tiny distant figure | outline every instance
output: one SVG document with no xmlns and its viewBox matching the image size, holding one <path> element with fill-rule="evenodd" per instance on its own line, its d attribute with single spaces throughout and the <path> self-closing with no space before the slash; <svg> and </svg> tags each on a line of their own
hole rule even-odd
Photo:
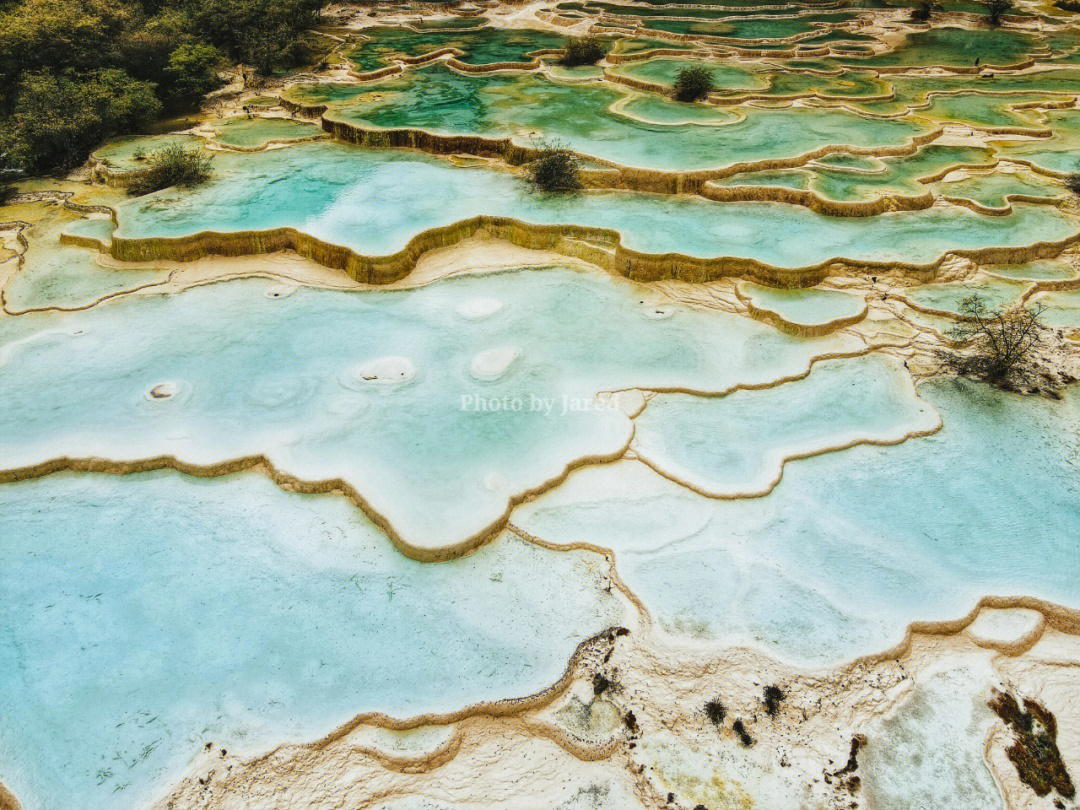
<svg viewBox="0 0 1080 810">
<path fill-rule="evenodd" d="M 981 57 L 976 57 L 975 62 L 975 66 L 978 67 L 980 63 Z"/>
</svg>

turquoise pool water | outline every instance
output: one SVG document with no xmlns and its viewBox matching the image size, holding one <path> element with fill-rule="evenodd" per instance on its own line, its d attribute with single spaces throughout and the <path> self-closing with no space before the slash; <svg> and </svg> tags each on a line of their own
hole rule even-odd
<svg viewBox="0 0 1080 810">
<path fill-rule="evenodd" d="M 1080 478 L 1076 475 L 1080 390 L 1069 388 L 1062 402 L 1001 393 L 970 382 L 942 381 L 922 385 L 919 395 L 939 412 L 945 425 L 938 433 L 890 447 L 860 447 L 787 464 L 782 481 L 766 498 L 712 501 L 662 478 L 635 461 L 580 471 L 554 492 L 516 510 L 511 520 L 525 529 L 553 542 L 589 541 L 614 548 L 622 576 L 668 631 L 730 643 L 759 645 L 786 659 L 820 665 L 884 649 L 900 640 L 909 622 L 961 617 L 985 594 L 1025 594 L 1080 607 L 1080 560 L 1074 548 L 1080 530 Z M 664 428 L 673 433 L 691 428 L 688 422 L 673 422 Z"/>
<path fill-rule="evenodd" d="M 722 168 L 736 163 L 795 157 L 832 144 L 865 147 L 901 145 L 930 128 L 919 122 L 885 119 L 867 119 L 841 110 L 785 109 L 770 110 L 747 108 L 739 118 L 718 127 L 648 125 L 611 112 L 609 108 L 626 93 L 608 86 L 562 84 L 534 74 L 477 76 L 463 75 L 437 65 L 378 83 L 376 91 L 334 111 L 333 117 L 375 128 L 421 128 L 445 134 L 476 134 L 491 137 L 512 137 L 522 145 L 533 145 L 537 140 L 556 139 L 580 153 L 631 166 L 665 170 L 684 170 Z"/>
<path fill-rule="evenodd" d="M 556 680 L 579 641 L 621 620 L 622 608 L 602 587 L 603 562 L 593 554 L 547 552 L 508 536 L 465 559 L 443 564 L 416 563 L 404 557 L 343 497 L 290 495 L 254 473 L 207 481 L 166 472 L 128 477 L 68 473 L 0 487 L 0 510 L 4 515 L 0 577 L 0 749 L 5 781 L 28 810 L 141 807 L 176 779 L 207 742 L 252 752 L 286 740 L 307 740 L 326 733 L 358 712 L 376 710 L 399 716 L 454 710 L 477 701 L 528 694 Z"/>
<path fill-rule="evenodd" d="M 817 366 L 808 378 L 763 391 L 742 391 L 716 400 L 680 394 L 654 396 L 636 422 L 635 447 L 637 454 L 663 472 L 703 492 L 723 496 L 766 492 L 780 476 L 785 459 L 860 442 L 897 442 L 916 432 L 930 432 L 939 424 L 936 411 L 915 396 L 910 378 L 898 362 L 874 357 L 830 361 Z"/>
<path fill-rule="evenodd" d="M 740 282 L 739 292 L 759 309 L 774 313 L 787 322 L 796 325 L 817 326 L 855 317 L 867 310 L 863 296 L 820 288 L 798 289 L 781 289 L 769 287 L 750 282 Z"/>
<path fill-rule="evenodd" d="M 1059 240 L 1073 234 L 1077 227 L 1058 211 L 1042 206 L 1017 205 L 1013 214 L 1003 217 L 981 216 L 965 209 L 935 209 L 865 218 L 826 217 L 801 208 L 768 203 L 716 204 L 702 199 L 615 192 L 556 197 L 533 193 L 524 182 L 506 173 L 479 168 L 461 168 L 418 153 L 363 149 L 343 144 L 315 142 L 269 152 L 216 156 L 214 180 L 181 196 L 167 190 L 120 205 L 118 235 L 131 237 L 180 236 L 206 230 L 229 231 L 290 226 L 369 255 L 397 252 L 418 232 L 481 214 L 508 216 L 539 224 L 572 223 L 618 229 L 627 247 L 653 253 L 676 252 L 704 257 L 740 256 L 790 268 L 811 265 L 839 255 L 857 260 L 931 262 L 950 248 L 1021 245 L 1043 240 Z"/>
<path fill-rule="evenodd" d="M 343 477 L 412 545 L 427 548 L 449 547 L 485 529 L 503 514 L 513 496 L 548 483 L 578 458 L 617 454 L 630 438 L 631 423 L 622 410 L 593 402 L 599 392 L 643 385 L 718 390 L 800 372 L 814 354 L 853 350 L 862 344 L 844 335 L 803 341 L 745 317 L 655 305 L 637 284 L 597 274 L 550 269 L 456 279 L 409 291 L 340 292 L 304 289 L 279 297 L 284 290 L 269 281 L 249 280 L 196 288 L 179 295 L 124 299 L 61 320 L 44 316 L 0 324 L 0 457 L 9 468 L 72 454 L 129 460 L 168 454 L 202 466 L 263 453 L 280 469 L 308 482 Z"/>
</svg>

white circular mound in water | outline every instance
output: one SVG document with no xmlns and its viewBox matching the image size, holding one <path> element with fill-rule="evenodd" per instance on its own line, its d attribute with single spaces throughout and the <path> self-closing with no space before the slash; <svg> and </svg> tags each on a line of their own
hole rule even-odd
<svg viewBox="0 0 1080 810">
<path fill-rule="evenodd" d="M 283 284 L 275 284 L 267 289 L 264 294 L 266 297 L 274 299 L 283 298 L 292 295 L 297 289 L 297 285 Z"/>
<path fill-rule="evenodd" d="M 405 382 L 413 378 L 416 372 L 413 363 L 408 358 L 399 356 L 388 356 L 366 362 L 355 367 L 352 371 L 353 378 L 359 382 L 379 384 L 393 384 Z"/>
<path fill-rule="evenodd" d="M 470 363 L 469 370 L 471 376 L 478 380 L 485 381 L 495 381 L 504 375 L 520 353 L 516 348 L 509 346 L 504 346 L 481 352 L 474 356 Z"/>
<path fill-rule="evenodd" d="M 179 383 L 171 381 L 167 381 L 155 385 L 146 391 L 145 396 L 148 401 L 161 401 L 174 398 L 180 392 L 180 387 Z"/>
<path fill-rule="evenodd" d="M 503 302 L 496 299 L 486 298 L 476 298 L 464 302 L 458 306 L 457 311 L 460 316 L 469 320 L 478 320 L 489 317 L 503 308 Z"/>
</svg>

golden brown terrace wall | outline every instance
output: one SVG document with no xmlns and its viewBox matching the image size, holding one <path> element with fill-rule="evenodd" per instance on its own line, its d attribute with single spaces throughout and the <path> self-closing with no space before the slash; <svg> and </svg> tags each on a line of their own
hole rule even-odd
<svg viewBox="0 0 1080 810">
<path fill-rule="evenodd" d="M 607 62 L 612 65 L 648 60 L 655 57 L 668 56 L 706 59 L 713 55 L 711 51 L 667 48 L 658 48 L 630 54 L 616 54 L 610 53 L 605 57 Z"/>
<path fill-rule="evenodd" d="M 839 329 L 855 325 L 866 317 L 868 309 L 864 301 L 862 310 L 854 315 L 818 324 L 806 324 L 788 320 L 774 310 L 757 306 L 753 301 L 752 296 L 743 292 L 737 283 L 734 287 L 735 295 L 746 307 L 751 316 L 758 320 L 765 322 L 783 331 L 802 337 L 818 337 L 826 335 Z"/>
<path fill-rule="evenodd" d="M 20 810 L 20 805 L 15 796 L 0 782 L 0 810 Z"/>
<path fill-rule="evenodd" d="M 919 195 L 899 195 L 885 194 L 869 200 L 855 201 L 843 201 L 822 197 L 814 191 L 777 186 L 722 186 L 711 183 L 705 183 L 699 193 L 704 198 L 719 202 L 738 202 L 749 201 L 776 202 L 802 206 L 821 214 L 832 216 L 859 217 L 869 217 L 891 212 L 924 210 L 933 206 L 935 198 L 928 190 Z"/>
<path fill-rule="evenodd" d="M 707 102 L 720 106 L 737 106 L 749 102 L 758 100 L 782 103 L 808 99 L 814 99 L 826 102 L 854 102 L 863 103 L 891 101 L 895 99 L 895 91 L 875 95 L 857 96 L 834 95 L 815 91 L 787 94 L 774 94 L 764 91 L 743 93 L 738 95 L 723 95 L 716 93 L 711 93 Z M 618 73 L 605 69 L 602 77 L 607 81 L 629 87 L 638 90 L 670 97 L 673 87 Z"/>
<path fill-rule="evenodd" d="M 113 236 L 109 253 L 120 261 L 141 262 L 160 260 L 190 261 L 212 255 L 239 256 L 290 250 L 363 283 L 386 284 L 406 278 L 424 253 L 455 244 L 481 231 L 524 248 L 552 251 L 579 258 L 636 281 L 648 282 L 672 279 L 697 283 L 729 277 L 747 278 L 772 287 L 795 288 L 814 286 L 832 273 L 859 276 L 894 274 L 910 277 L 923 283 L 934 280 L 947 256 L 960 256 L 985 264 L 1019 263 L 1058 256 L 1067 247 L 1080 241 L 1080 231 L 1063 240 L 1016 247 L 997 247 L 948 251 L 931 263 L 851 261 L 840 257 L 797 268 L 780 268 L 754 259 L 735 257 L 694 257 L 676 253 L 652 254 L 626 248 L 618 231 L 580 225 L 537 225 L 506 217 L 479 216 L 419 233 L 398 253 L 370 257 L 288 227 L 261 231 L 218 232 L 204 231 L 189 236 L 137 238 Z"/>
<path fill-rule="evenodd" d="M 838 152 L 878 157 L 904 156 L 914 154 L 919 147 L 937 139 L 943 132 L 940 128 L 910 138 L 906 144 L 886 147 L 861 147 L 838 144 L 824 146 L 798 156 L 737 163 L 722 168 L 685 171 L 667 171 L 624 166 L 585 154 L 579 157 L 610 168 L 602 171 L 582 171 L 583 181 L 587 187 L 673 194 L 700 194 L 706 181 L 722 179 L 745 172 L 798 168 L 813 160 Z M 500 159 L 511 165 L 520 165 L 538 157 L 541 150 L 514 144 L 510 138 L 489 138 L 471 135 L 442 135 L 415 128 L 380 129 L 368 127 L 336 118 L 328 111 L 321 118 L 323 129 L 342 141 L 369 147 L 415 148 L 434 154 L 467 154 L 480 157 Z"/>
</svg>

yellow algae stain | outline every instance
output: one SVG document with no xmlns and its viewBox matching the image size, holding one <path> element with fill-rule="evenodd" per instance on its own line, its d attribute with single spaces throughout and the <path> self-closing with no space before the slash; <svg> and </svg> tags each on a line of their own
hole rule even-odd
<svg viewBox="0 0 1080 810">
<path fill-rule="evenodd" d="M 728 777 L 723 764 L 717 756 L 682 741 L 669 733 L 665 732 L 641 741 L 639 757 L 650 779 L 660 781 L 661 793 L 672 792 L 683 802 L 694 806 L 702 805 L 712 810 L 750 810 L 755 803 L 740 783 Z"/>
</svg>

